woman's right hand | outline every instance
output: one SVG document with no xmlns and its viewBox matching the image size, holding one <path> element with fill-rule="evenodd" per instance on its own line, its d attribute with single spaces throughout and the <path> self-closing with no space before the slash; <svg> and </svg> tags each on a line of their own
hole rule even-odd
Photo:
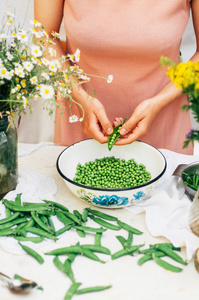
<svg viewBox="0 0 199 300">
<path fill-rule="evenodd" d="M 82 124 L 84 133 L 95 139 L 100 143 L 104 143 L 108 142 L 108 135 L 110 135 L 113 131 L 112 125 L 108 118 L 104 107 L 100 101 L 96 98 L 93 97 L 89 95 L 81 88 L 78 89 L 81 89 L 81 99 L 76 98 L 75 96 L 77 102 L 80 103 L 84 111 L 84 118 Z"/>
</svg>

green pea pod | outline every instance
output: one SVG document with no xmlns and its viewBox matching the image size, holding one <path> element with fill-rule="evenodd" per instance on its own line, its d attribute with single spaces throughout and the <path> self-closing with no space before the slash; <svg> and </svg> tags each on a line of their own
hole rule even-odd
<svg viewBox="0 0 199 300">
<path fill-rule="evenodd" d="M 112 260 L 113 260 L 125 255 L 128 255 L 136 251 L 141 247 L 144 245 L 134 245 L 136 246 L 131 246 L 127 249 L 123 249 L 116 252 L 112 255 Z"/>
<path fill-rule="evenodd" d="M 165 269 L 169 270 L 173 272 L 180 272 L 184 270 L 180 268 L 172 265 L 165 261 L 159 258 L 154 255 L 153 257 L 157 264 L 164 268 Z"/>
<path fill-rule="evenodd" d="M 76 231 L 80 237 L 86 237 L 86 233 L 82 230 L 78 229 L 76 229 Z"/>
<path fill-rule="evenodd" d="M 90 213 L 106 220 L 113 221 L 117 221 L 117 218 L 113 216 L 103 213 L 99 211 L 88 208 L 87 209 Z"/>
<path fill-rule="evenodd" d="M 66 294 L 64 298 L 64 300 L 71 300 L 74 295 L 75 295 L 78 288 L 81 284 L 82 283 L 73 282 L 75 283 L 72 283 Z"/>
<path fill-rule="evenodd" d="M 12 215 L 11 215 L 8 217 L 0 220 L 0 225 L 4 224 L 8 222 L 12 221 L 17 218 L 20 214 L 21 213 L 17 212 L 15 213 Z"/>
<path fill-rule="evenodd" d="M 15 240 L 16 239 L 19 241 L 30 241 L 34 243 L 39 243 L 43 241 L 44 239 L 44 237 L 29 237 L 19 236 L 15 236 Z"/>
<path fill-rule="evenodd" d="M 0 226 L 0 230 L 1 230 L 5 229 L 10 228 L 15 225 L 27 222 L 27 219 L 25 218 L 19 218 L 12 221 L 13 222 L 8 222 L 1 225 Z"/>
<path fill-rule="evenodd" d="M 105 247 L 101 246 L 99 246 L 92 244 L 83 244 L 85 245 L 81 245 L 81 248 L 87 249 L 91 251 L 97 252 L 109 255 L 111 255 L 111 253 L 109 249 Z"/>
<path fill-rule="evenodd" d="M 108 140 L 108 147 L 109 151 L 111 150 L 113 146 L 120 136 L 120 135 L 119 131 L 122 126 L 126 120 L 127 118 L 124 119 L 120 122 L 122 123 L 113 128 L 113 133 L 109 135 Z"/>
<path fill-rule="evenodd" d="M 73 227 L 73 224 L 68 224 L 70 225 L 67 225 L 63 227 L 55 232 L 55 236 L 58 236 L 69 230 Z"/>
<path fill-rule="evenodd" d="M 171 249 L 166 246 L 160 244 L 156 246 L 156 250 L 157 249 L 163 252 L 171 258 L 178 262 L 182 264 L 187 265 L 187 262 L 182 259 L 182 257 L 181 257 Z"/>
<path fill-rule="evenodd" d="M 74 274 L 71 266 L 72 262 L 69 258 L 65 260 L 64 264 L 66 271 L 66 275 L 70 278 L 72 282 L 75 282 Z M 75 256 L 76 258 L 76 255 Z"/>
<path fill-rule="evenodd" d="M 62 210 L 65 211 L 69 211 L 68 208 L 61 204 L 57 202 L 46 200 L 42 200 L 49 205 L 50 205 L 57 208 Z"/>
<path fill-rule="evenodd" d="M 80 226 L 75 226 L 76 229 L 79 229 L 85 231 L 98 233 L 102 233 L 106 231 L 108 229 L 102 228 L 96 228 L 84 226 L 80 225 L 82 226 L 78 225 Z"/>
<path fill-rule="evenodd" d="M 23 245 L 19 242 L 18 242 L 19 244 L 23 249 L 25 251 L 30 255 L 36 259 L 40 264 L 43 264 L 44 263 L 44 259 L 34 250 L 24 245 Z"/>
<path fill-rule="evenodd" d="M 21 192 L 19 195 L 18 193 L 15 199 L 15 203 L 18 205 L 21 205 L 21 194 L 22 196 Z"/>
<path fill-rule="evenodd" d="M 88 211 L 86 207 L 83 211 L 82 216 L 82 220 L 84 223 L 87 222 Z"/>
<path fill-rule="evenodd" d="M 118 225 L 122 228 L 135 234 L 139 235 L 143 233 L 144 232 L 142 232 L 135 228 L 125 223 L 118 220 L 117 221 Z"/>
<path fill-rule="evenodd" d="M 101 243 L 102 233 L 99 233 L 99 232 L 95 234 L 95 245 L 100 246 L 101 246 Z"/>
<path fill-rule="evenodd" d="M 35 212 L 31 212 L 31 215 L 35 222 L 44 230 L 50 233 L 52 233 L 51 229 L 37 216 Z"/>
<path fill-rule="evenodd" d="M 99 218 L 93 216 L 89 216 L 92 220 L 101 225 L 109 229 L 114 230 L 120 230 L 121 228 L 121 227 L 110 223 L 105 221 L 106 220 L 103 220 Z"/>
<path fill-rule="evenodd" d="M 55 240 L 56 242 L 57 238 L 50 233 L 42 229 L 33 227 L 27 227 L 23 229 L 27 232 L 28 232 L 41 236 L 45 237 L 49 239 Z"/>
<path fill-rule="evenodd" d="M 109 285 L 107 286 L 101 286 L 91 287 L 80 289 L 76 291 L 76 295 L 84 294 L 86 293 L 95 292 L 102 291 L 108 289 L 112 287 L 113 286 Z"/>
</svg>

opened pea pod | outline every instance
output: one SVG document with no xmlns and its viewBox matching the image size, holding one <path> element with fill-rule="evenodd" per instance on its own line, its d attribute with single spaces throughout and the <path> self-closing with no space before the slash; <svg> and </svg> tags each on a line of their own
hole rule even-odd
<svg viewBox="0 0 199 300">
<path fill-rule="evenodd" d="M 124 119 L 120 122 L 122 123 L 118 125 L 113 128 L 113 133 L 109 135 L 108 140 L 108 147 L 109 151 L 111 150 L 113 146 L 120 136 L 120 129 L 126 120 L 127 118 Z"/>
</svg>

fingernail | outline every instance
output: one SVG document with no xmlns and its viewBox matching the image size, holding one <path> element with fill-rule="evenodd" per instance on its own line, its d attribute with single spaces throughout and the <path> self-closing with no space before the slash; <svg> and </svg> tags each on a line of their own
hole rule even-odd
<svg viewBox="0 0 199 300">
<path fill-rule="evenodd" d="M 121 128 L 120 133 L 122 135 L 126 134 L 126 129 L 125 128 Z"/>
<path fill-rule="evenodd" d="M 107 134 L 111 134 L 113 130 L 112 127 L 111 127 L 107 129 Z"/>
</svg>

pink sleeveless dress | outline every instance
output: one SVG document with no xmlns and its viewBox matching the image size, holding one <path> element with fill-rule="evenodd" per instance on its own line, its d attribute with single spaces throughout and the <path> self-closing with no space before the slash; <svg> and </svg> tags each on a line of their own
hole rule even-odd
<svg viewBox="0 0 199 300">
<path fill-rule="evenodd" d="M 78 47 L 81 52 L 79 65 L 86 73 L 104 76 L 113 75 L 113 82 L 109 84 L 103 79 L 92 77 L 89 83 L 89 91 L 91 95 L 95 90 L 95 95 L 104 105 L 109 119 L 112 123 L 115 117 L 129 118 L 138 104 L 143 100 L 154 96 L 169 82 L 169 78 L 165 75 L 167 69 L 160 67 L 160 56 L 166 56 L 178 62 L 179 58 L 181 39 L 189 19 L 190 5 L 190 0 L 169 0 L 165 1 L 153 0 L 86 0 L 82 1 L 76 0 L 65 0 L 64 15 L 65 28 L 67 37 L 66 52 L 73 54 Z M 183 143 L 186 135 L 191 129 L 190 113 L 181 111 L 181 106 L 187 102 L 186 96 L 181 96 L 165 107 L 158 115 L 146 136 L 139 139 L 158 148 L 163 148 L 186 154 L 192 154 L 192 145 L 187 149 L 183 149 Z M 73 143 L 89 137 L 83 133 L 81 122 L 69 123 L 69 112 L 67 108 L 63 118 L 57 112 L 55 122 L 55 144 L 68 146 Z M 73 114 L 79 115 L 77 108 L 73 104 L 71 110 Z"/>
</svg>

